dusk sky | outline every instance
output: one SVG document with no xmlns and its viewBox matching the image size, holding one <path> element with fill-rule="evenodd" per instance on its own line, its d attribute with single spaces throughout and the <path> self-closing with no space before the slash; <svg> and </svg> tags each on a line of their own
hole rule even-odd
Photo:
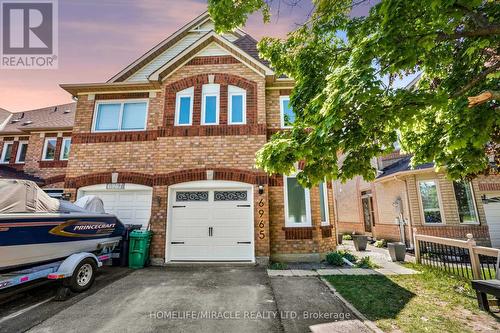
<svg viewBox="0 0 500 333">
<path fill-rule="evenodd" d="M 71 96 L 60 88 L 60 83 L 104 82 L 151 48 L 207 9 L 206 0 L 59 0 L 59 70 L 0 70 L 0 107 L 12 111 L 21 111 L 63 103 L 71 102 Z M 264 36 L 285 37 L 286 33 L 296 28 L 297 24 L 303 23 L 310 10 L 310 0 L 304 0 L 297 6 L 291 7 L 281 4 L 279 18 L 274 9 L 271 23 L 264 25 L 260 15 L 253 15 L 243 29 L 257 39 Z M 356 10 L 366 13 L 367 5 Z"/>
</svg>

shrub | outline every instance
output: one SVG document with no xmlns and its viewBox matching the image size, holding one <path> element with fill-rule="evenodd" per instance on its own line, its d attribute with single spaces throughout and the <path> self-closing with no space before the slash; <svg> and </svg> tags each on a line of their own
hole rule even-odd
<svg viewBox="0 0 500 333">
<path fill-rule="evenodd" d="M 382 248 L 387 246 L 387 241 L 383 239 L 379 240 L 377 240 L 374 245 L 375 247 Z"/>
<path fill-rule="evenodd" d="M 342 238 L 344 240 L 352 240 L 352 236 L 349 234 L 344 234 Z"/>
<path fill-rule="evenodd" d="M 286 270 L 288 267 L 286 263 L 277 262 L 273 262 L 270 267 L 270 269 L 275 270 Z"/>
<path fill-rule="evenodd" d="M 343 256 L 338 252 L 331 252 L 326 255 L 326 261 L 330 264 L 336 266 L 344 266 Z"/>
<path fill-rule="evenodd" d="M 370 257 L 366 256 L 367 257 L 363 257 L 357 261 L 359 262 L 356 263 L 356 267 L 361 268 L 379 268 L 379 266 L 373 262 L 372 262 Z"/>
</svg>

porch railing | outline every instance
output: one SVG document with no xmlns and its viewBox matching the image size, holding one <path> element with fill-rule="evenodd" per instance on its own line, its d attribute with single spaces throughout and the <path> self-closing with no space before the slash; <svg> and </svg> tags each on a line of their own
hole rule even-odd
<svg viewBox="0 0 500 333">
<path fill-rule="evenodd" d="M 414 238 L 416 262 L 425 265 L 433 267 L 469 279 L 490 279 L 499 278 L 496 274 L 496 266 L 499 254 L 499 249 L 477 246 L 472 234 L 467 234 L 467 240 L 461 240 L 431 236 L 417 234 L 414 228 Z"/>
</svg>

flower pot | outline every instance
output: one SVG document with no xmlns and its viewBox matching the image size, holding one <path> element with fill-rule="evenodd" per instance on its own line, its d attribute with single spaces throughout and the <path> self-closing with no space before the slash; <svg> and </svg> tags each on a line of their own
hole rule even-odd
<svg viewBox="0 0 500 333">
<path fill-rule="evenodd" d="M 357 252 L 358 251 L 365 251 L 366 249 L 367 244 L 368 240 L 368 236 L 364 235 L 352 235 L 354 246 Z"/>
<path fill-rule="evenodd" d="M 398 261 L 403 261 L 405 260 L 406 246 L 404 243 L 398 242 L 394 242 L 396 243 L 389 243 L 387 244 L 389 252 L 391 259 L 393 262 Z"/>
<path fill-rule="evenodd" d="M 343 239 L 343 235 L 342 233 L 338 233 L 337 236 L 337 244 L 340 245 L 342 244 Z"/>
</svg>

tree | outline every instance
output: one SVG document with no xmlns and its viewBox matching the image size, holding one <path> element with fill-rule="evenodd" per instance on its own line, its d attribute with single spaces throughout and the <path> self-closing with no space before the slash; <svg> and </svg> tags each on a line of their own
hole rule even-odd
<svg viewBox="0 0 500 333">
<path fill-rule="evenodd" d="M 313 0 L 314 10 L 307 22 L 289 34 L 286 39 L 263 38 L 258 45 L 261 56 L 269 61 L 278 75 L 285 74 L 295 80 L 296 84 L 291 95 L 291 104 L 297 116 L 292 130 L 276 134 L 257 154 L 257 165 L 270 173 L 290 174 L 296 161 L 305 161 L 305 166 L 297 176 L 303 185 L 312 186 L 325 178 L 347 180 L 359 174 L 369 181 L 376 177 L 376 169 L 369 163 L 373 158 L 393 150 L 393 143 L 399 138 L 404 151 L 413 154 L 412 165 L 433 161 L 438 169 L 444 168 L 452 179 L 471 177 L 486 170 L 489 164 L 486 149 L 494 155 L 497 169 L 499 164 L 500 112 L 498 101 L 500 87 L 500 5 L 498 0 L 383 0 L 372 7 L 367 17 L 350 17 L 350 10 L 365 0 Z M 264 0 L 209 0 L 209 11 L 219 32 L 230 30 L 243 24 L 251 12 L 263 11 L 265 21 L 269 19 L 269 3 Z M 397 78 L 420 72 L 420 78 L 411 90 L 394 84 Z M 347 41 L 338 36 L 338 31 L 346 31 Z"/>
</svg>

